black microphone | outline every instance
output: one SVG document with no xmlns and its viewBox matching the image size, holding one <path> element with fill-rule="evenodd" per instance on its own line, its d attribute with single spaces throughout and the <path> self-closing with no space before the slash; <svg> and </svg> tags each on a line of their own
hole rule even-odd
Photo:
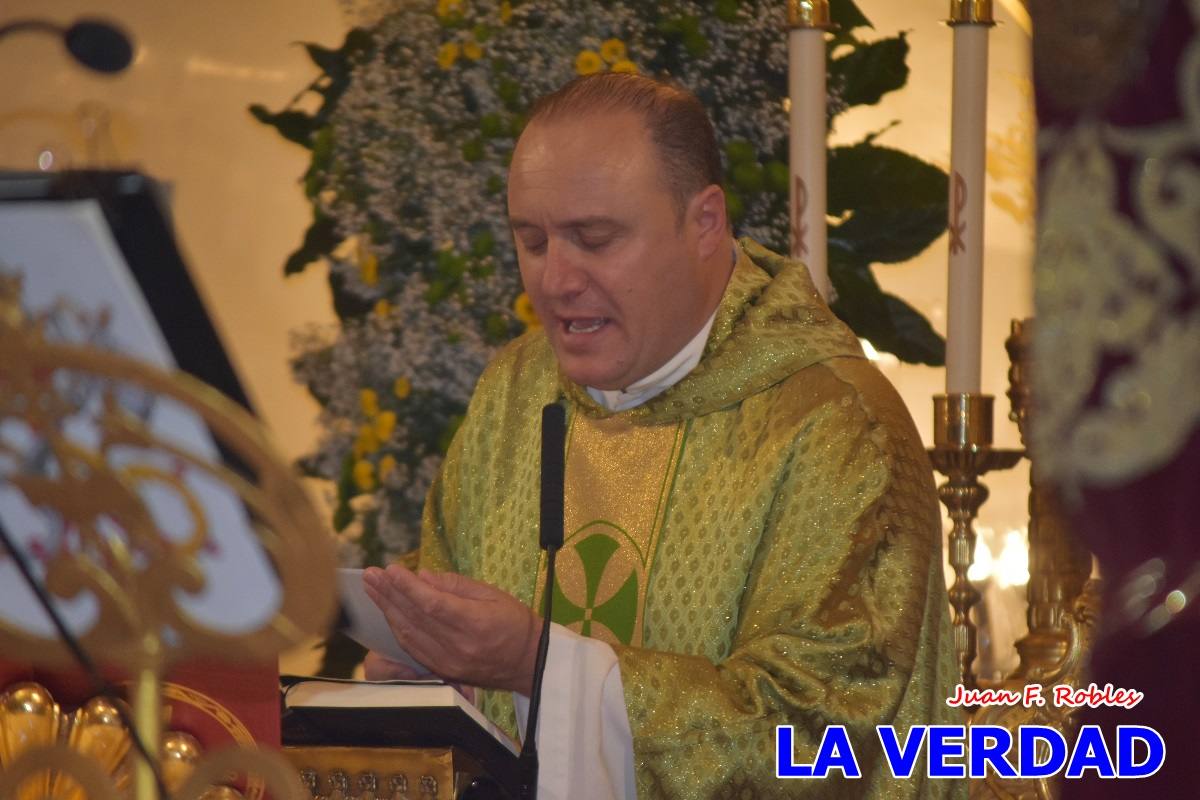
<svg viewBox="0 0 1200 800">
<path fill-rule="evenodd" d="M 543 624 L 535 663 L 528 718 L 520 758 L 520 765 L 522 797 L 535 800 L 537 793 L 538 759 L 536 747 L 536 732 L 540 707 L 541 687 L 547 659 L 552 610 L 552 599 L 555 580 L 555 557 L 564 540 L 564 490 L 566 426 L 564 408 L 555 402 L 542 408 L 542 427 L 540 510 L 540 546 L 547 551 L 546 581 L 543 596 Z"/>
<path fill-rule="evenodd" d="M 0 38 L 23 31 L 49 33 L 61 38 L 67 50 L 78 63 L 94 71 L 110 74 L 121 72 L 129 66 L 133 58 L 133 45 L 128 35 L 118 26 L 100 19 L 82 18 L 66 28 L 48 20 L 40 19 L 24 19 L 8 22 L 0 26 Z"/>
<path fill-rule="evenodd" d="M 542 549 L 562 548 L 564 536 L 564 505 L 565 443 L 566 434 L 565 411 L 558 403 L 544 406 L 542 413 L 541 486 L 540 501 L 540 545 Z"/>
<path fill-rule="evenodd" d="M 120 72 L 129 66 L 133 58 L 133 46 L 127 35 L 111 23 L 94 19 L 81 19 L 65 30 L 63 36 L 66 48 L 77 61 L 95 71 L 110 74 Z"/>
</svg>

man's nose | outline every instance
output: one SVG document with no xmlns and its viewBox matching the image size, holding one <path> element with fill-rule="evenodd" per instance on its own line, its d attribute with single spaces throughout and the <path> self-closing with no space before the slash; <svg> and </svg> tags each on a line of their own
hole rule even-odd
<svg viewBox="0 0 1200 800">
<path fill-rule="evenodd" d="M 548 296 L 564 299 L 579 295 L 587 288 L 588 282 L 586 273 L 578 264 L 569 244 L 561 240 L 552 238 L 547 243 L 545 266 L 542 277 L 542 290 Z"/>
</svg>

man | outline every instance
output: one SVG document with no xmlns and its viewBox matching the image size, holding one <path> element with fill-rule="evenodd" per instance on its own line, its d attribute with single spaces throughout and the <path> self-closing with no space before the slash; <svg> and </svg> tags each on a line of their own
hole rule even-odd
<svg viewBox="0 0 1200 800">
<path fill-rule="evenodd" d="M 568 412 L 566 523 L 539 737 L 542 797 L 625 797 L 640 797 L 943 796 L 958 790 L 952 783 L 890 779 L 880 752 L 874 725 L 957 721 L 944 705 L 954 678 L 932 473 L 903 404 L 818 296 L 804 268 L 730 235 L 712 126 L 694 96 L 643 77 L 609 74 L 575 80 L 537 104 L 514 152 L 509 181 L 509 213 L 524 285 L 545 328 L 515 340 L 486 370 L 426 506 L 421 562 L 435 573 L 369 570 L 364 580 L 403 646 L 441 677 L 486 688 L 485 711 L 511 729 L 531 687 L 541 582 L 537 529 L 540 407 L 563 402 Z M 796 762 L 810 763 L 827 725 L 846 725 L 864 776 L 859 780 L 782 781 L 775 778 L 775 726 L 796 725 Z M 390 667 L 372 656 L 369 674 L 389 675 Z"/>
</svg>

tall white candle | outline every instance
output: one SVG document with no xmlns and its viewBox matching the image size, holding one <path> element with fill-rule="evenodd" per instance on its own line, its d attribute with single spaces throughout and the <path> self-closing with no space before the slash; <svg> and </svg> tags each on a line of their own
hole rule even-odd
<svg viewBox="0 0 1200 800">
<path fill-rule="evenodd" d="M 983 288 L 983 233 L 985 190 L 987 75 L 989 26 L 985 24 L 956 24 L 953 29 L 953 77 L 949 206 L 949 256 L 947 314 L 946 393 L 978 393 L 980 389 Z"/>
<path fill-rule="evenodd" d="M 825 30 L 817 27 L 796 27 L 789 31 L 790 154 L 791 255 L 805 263 L 819 292 L 827 301 L 830 296 L 830 285 L 827 272 L 826 187 L 826 53 Z"/>
</svg>

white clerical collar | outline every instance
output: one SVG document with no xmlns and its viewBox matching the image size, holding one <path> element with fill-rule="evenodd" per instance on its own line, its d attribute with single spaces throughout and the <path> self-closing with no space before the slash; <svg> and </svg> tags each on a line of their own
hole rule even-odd
<svg viewBox="0 0 1200 800">
<path fill-rule="evenodd" d="M 679 352 L 651 374 L 637 381 L 624 390 L 601 390 L 589 386 L 585 388 L 593 399 L 610 411 L 619 412 L 635 407 L 662 393 L 681 380 L 694 369 L 700 360 L 716 315 L 715 310 L 700 330 Z"/>
</svg>

